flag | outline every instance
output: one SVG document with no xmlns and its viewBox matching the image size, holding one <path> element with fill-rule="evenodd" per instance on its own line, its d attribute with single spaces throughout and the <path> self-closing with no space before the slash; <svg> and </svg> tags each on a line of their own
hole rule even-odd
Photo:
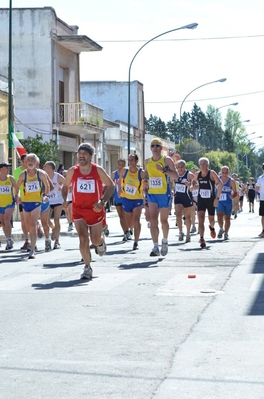
<svg viewBox="0 0 264 399">
<path fill-rule="evenodd" d="M 10 147 L 13 148 L 15 148 L 17 153 L 20 159 L 23 154 L 27 154 L 27 152 L 26 150 L 17 138 L 15 133 L 11 133 Z"/>
</svg>

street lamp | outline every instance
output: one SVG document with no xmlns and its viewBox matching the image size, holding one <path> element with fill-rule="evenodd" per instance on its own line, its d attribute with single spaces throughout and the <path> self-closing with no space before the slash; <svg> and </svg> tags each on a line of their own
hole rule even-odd
<svg viewBox="0 0 264 399">
<path fill-rule="evenodd" d="M 181 134 L 182 130 L 181 125 L 181 119 L 182 107 L 184 103 L 188 96 L 198 89 L 207 85 L 219 82 L 221 82 L 221 83 L 226 81 L 226 78 L 223 78 L 221 79 L 206 83 L 197 87 L 187 94 L 185 98 L 183 100 L 180 107 L 180 126 L 179 143 L 180 146 L 181 142 Z"/>
<path fill-rule="evenodd" d="M 187 25 L 177 28 L 164 32 L 156 36 L 149 40 L 143 45 L 138 50 L 133 57 L 130 63 L 128 77 L 128 156 L 130 153 L 130 117 L 131 119 L 130 112 L 130 93 L 131 73 L 131 68 L 134 60 L 138 54 L 147 44 L 164 35 L 172 32 L 184 29 L 194 29 L 199 25 L 196 23 L 192 23 Z"/>
<path fill-rule="evenodd" d="M 221 106 L 215 109 L 218 110 L 221 108 L 229 106 L 235 106 L 239 104 L 240 103 L 237 102 L 233 103 Z"/>
</svg>

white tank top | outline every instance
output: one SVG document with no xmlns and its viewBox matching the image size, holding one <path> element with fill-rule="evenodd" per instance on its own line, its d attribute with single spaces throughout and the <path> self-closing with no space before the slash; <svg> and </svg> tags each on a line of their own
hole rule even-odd
<svg viewBox="0 0 264 399">
<path fill-rule="evenodd" d="M 52 182 L 54 186 L 54 190 L 50 191 L 49 198 L 50 204 L 52 205 L 63 204 L 64 201 L 63 200 L 61 192 L 61 188 L 59 184 L 58 183 L 58 177 L 60 174 L 56 172 L 55 171 L 53 178 L 52 177 Z"/>
</svg>

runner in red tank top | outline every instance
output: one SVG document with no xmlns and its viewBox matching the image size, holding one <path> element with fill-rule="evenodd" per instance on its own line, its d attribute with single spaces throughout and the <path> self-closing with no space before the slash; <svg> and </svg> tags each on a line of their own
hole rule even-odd
<svg viewBox="0 0 264 399">
<path fill-rule="evenodd" d="M 114 184 L 110 177 L 102 167 L 92 162 L 92 158 L 95 150 L 93 146 L 89 143 L 82 143 L 78 148 L 77 154 L 79 163 L 68 170 L 62 191 L 62 195 L 64 200 L 64 206 L 68 206 L 66 200 L 69 187 L 72 183 L 72 212 L 73 218 L 80 242 L 80 251 L 85 264 L 84 270 L 80 278 L 88 279 L 92 279 L 92 269 L 90 265 L 90 257 L 89 234 L 93 245 L 94 245 L 99 256 L 103 256 L 106 251 L 106 247 L 102 233 L 102 222 L 105 216 L 104 204 L 112 197 L 114 190 Z M 103 196 L 102 194 L 103 183 L 106 187 Z"/>
</svg>

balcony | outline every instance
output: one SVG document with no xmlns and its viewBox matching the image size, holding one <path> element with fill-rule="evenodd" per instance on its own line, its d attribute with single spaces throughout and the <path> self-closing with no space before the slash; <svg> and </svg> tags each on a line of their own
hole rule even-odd
<svg viewBox="0 0 264 399">
<path fill-rule="evenodd" d="M 78 102 L 76 103 L 58 103 L 57 107 L 59 128 L 60 132 L 78 135 L 100 134 L 104 131 L 103 126 L 103 109 L 97 107 L 91 104 L 84 102 Z"/>
</svg>

